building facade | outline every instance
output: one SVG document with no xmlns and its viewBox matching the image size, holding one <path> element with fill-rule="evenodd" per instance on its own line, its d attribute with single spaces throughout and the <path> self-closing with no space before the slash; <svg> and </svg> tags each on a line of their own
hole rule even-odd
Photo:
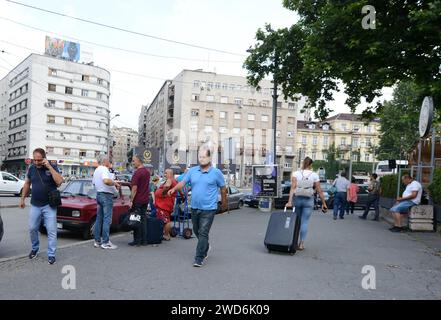
<svg viewBox="0 0 441 320">
<path fill-rule="evenodd" d="M 138 146 L 138 132 L 130 128 L 123 128 L 113 127 L 111 130 L 111 135 L 114 142 L 113 145 L 113 159 L 114 169 L 121 171 L 126 170 L 128 164 L 128 153 L 136 147 Z"/>
<path fill-rule="evenodd" d="M 375 148 L 379 146 L 380 136 L 380 124 L 378 118 L 366 125 L 361 118 L 362 115 L 341 113 L 327 119 L 323 122 L 305 121 L 297 121 L 297 136 L 296 149 L 298 153 L 298 160 L 308 156 L 315 160 L 327 160 L 327 153 L 330 147 L 334 145 L 341 158 L 347 160 L 352 156 L 352 161 L 371 162 L 375 162 Z M 298 161 L 297 165 L 301 164 Z"/>
<path fill-rule="evenodd" d="M 107 153 L 108 137 L 110 82 L 110 73 L 104 69 L 90 65 L 82 64 L 43 55 L 32 54 L 16 67 L 0 82 L 3 89 L 0 104 L 3 109 L 6 105 L 6 118 L 2 111 L 2 122 L 7 124 L 7 130 L 1 135 L 0 139 L 3 150 L 3 168 L 18 175 L 22 175 L 27 170 L 27 164 L 32 157 L 32 151 L 36 148 L 43 148 L 47 151 L 48 159 L 57 162 L 64 175 L 89 176 L 96 166 L 96 159 L 98 155 Z"/>
<path fill-rule="evenodd" d="M 216 163 L 224 163 L 226 156 L 233 159 L 237 174 L 250 183 L 251 165 L 269 163 L 268 154 L 271 150 L 272 129 L 272 82 L 263 80 L 261 84 L 262 89 L 258 91 L 249 86 L 245 77 L 222 75 L 210 72 L 184 70 L 173 80 L 165 82 L 158 94 L 146 111 L 147 126 L 146 133 L 146 147 L 155 147 L 160 149 L 160 154 L 167 158 L 167 153 L 179 152 L 179 159 L 184 158 L 187 165 L 193 165 L 197 163 L 197 150 L 202 143 L 211 143 L 214 150 L 218 151 L 214 156 Z M 297 102 L 285 100 L 279 97 L 278 104 L 277 127 L 277 151 L 278 163 L 283 164 L 285 175 L 289 176 L 295 156 L 295 135 L 298 116 L 305 117 L 300 112 L 304 99 Z M 226 143 L 230 138 L 232 142 L 232 148 L 226 148 Z M 233 149 L 230 156 L 227 149 Z"/>
</svg>

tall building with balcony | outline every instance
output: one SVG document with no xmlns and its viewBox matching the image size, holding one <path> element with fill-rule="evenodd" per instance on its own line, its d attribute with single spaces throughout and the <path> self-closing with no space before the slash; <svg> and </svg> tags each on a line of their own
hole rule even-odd
<svg viewBox="0 0 441 320">
<path fill-rule="evenodd" d="M 32 159 L 32 151 L 36 148 L 43 148 L 47 151 L 48 159 L 56 162 L 64 175 L 76 175 L 89 176 L 96 166 L 96 157 L 107 152 L 109 114 L 110 78 L 110 72 L 96 66 L 72 62 L 45 55 L 31 54 L 0 81 L 2 92 L 0 103 L 0 107 L 6 109 L 6 115 L 2 112 L 0 123 L 6 123 L 7 127 L 6 133 L 0 136 L 0 141 L 3 152 L 3 167 L 9 171 L 18 174 L 23 174 L 27 167 L 25 160 Z"/>
<path fill-rule="evenodd" d="M 150 105 L 146 105 L 142 106 L 141 111 L 139 118 L 138 131 L 138 146 L 144 148 L 146 148 L 147 130 L 147 110 L 149 106 Z"/>
<path fill-rule="evenodd" d="M 379 130 L 380 126 L 379 119 L 376 119 L 368 124 L 365 124 L 360 115 L 343 113 L 330 117 L 323 122 L 305 121 L 297 121 L 297 133 L 298 139 L 296 144 L 296 148 L 298 155 L 298 160 L 308 156 L 315 160 L 327 160 L 327 154 L 330 147 L 334 144 L 336 149 L 340 155 L 340 158 L 348 160 L 352 154 L 352 161 L 371 162 L 376 161 L 375 156 L 375 147 L 378 147 L 380 138 Z M 297 165 L 301 164 L 298 161 Z"/>
<path fill-rule="evenodd" d="M 174 80 L 166 81 L 146 111 L 147 126 L 146 135 L 146 147 L 155 147 L 160 149 L 160 154 L 165 155 L 167 150 L 179 150 L 179 154 L 184 154 L 185 162 L 189 165 L 197 164 L 197 151 L 201 144 L 209 142 L 213 144 L 215 151 L 215 158 L 217 163 L 223 163 L 226 153 L 225 142 L 231 138 L 233 142 L 233 156 L 236 167 L 236 173 L 245 176 L 245 180 L 250 183 L 251 168 L 252 164 L 263 164 L 268 161 L 267 156 L 271 150 L 272 124 L 272 82 L 262 80 L 260 92 L 250 87 L 245 77 L 224 75 L 198 70 L 183 70 Z M 304 98 L 298 102 L 292 101 L 286 101 L 279 97 L 278 104 L 277 129 L 277 151 L 278 163 L 283 164 L 285 171 L 285 176 L 289 176 L 295 156 L 295 135 L 298 115 L 303 117 L 300 113 Z"/>
<path fill-rule="evenodd" d="M 114 143 L 113 148 L 113 157 L 114 169 L 117 169 L 121 171 L 126 169 L 128 164 L 128 153 L 136 147 L 138 146 L 138 132 L 130 128 L 123 128 L 113 127 L 111 130 L 111 135 L 113 139 Z"/>
</svg>

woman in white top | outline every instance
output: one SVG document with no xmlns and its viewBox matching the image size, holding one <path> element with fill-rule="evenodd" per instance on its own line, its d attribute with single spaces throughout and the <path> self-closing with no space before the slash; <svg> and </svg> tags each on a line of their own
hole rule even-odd
<svg viewBox="0 0 441 320">
<path fill-rule="evenodd" d="M 323 192 L 321 191 L 319 176 L 312 171 L 313 160 L 307 156 L 303 162 L 302 169 L 293 173 L 291 179 L 291 188 L 288 202 L 285 207 L 290 208 L 295 204 L 296 214 L 300 214 L 301 219 L 300 240 L 298 250 L 304 250 L 304 243 L 307 234 L 309 221 L 314 207 L 314 186 L 321 199 L 323 212 L 326 212 L 327 207 Z M 295 194 L 295 202 L 292 201 Z"/>
</svg>

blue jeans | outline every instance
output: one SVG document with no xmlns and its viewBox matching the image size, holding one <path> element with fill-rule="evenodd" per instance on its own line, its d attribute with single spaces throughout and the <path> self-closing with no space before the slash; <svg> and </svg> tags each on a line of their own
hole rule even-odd
<svg viewBox="0 0 441 320">
<path fill-rule="evenodd" d="M 347 193 L 345 192 L 337 192 L 335 196 L 333 207 L 333 211 L 334 217 L 337 217 L 338 213 L 339 210 L 340 212 L 340 217 L 344 217 L 345 211 L 347 204 L 346 205 Z"/>
<path fill-rule="evenodd" d="M 48 205 L 41 207 L 37 207 L 32 205 L 31 207 L 29 219 L 29 226 L 30 238 L 32 245 L 32 250 L 39 252 L 39 229 L 41 225 L 42 217 L 47 231 L 48 241 L 48 248 L 47 253 L 48 257 L 55 257 L 56 250 L 57 244 L 57 209 L 53 208 Z"/>
<path fill-rule="evenodd" d="M 394 206 L 389 210 L 393 213 L 408 214 L 411 207 L 412 207 L 417 205 L 413 202 L 409 200 L 404 201 L 400 202 Z"/>
<path fill-rule="evenodd" d="M 206 256 L 208 251 L 209 243 L 209 232 L 211 228 L 217 210 L 206 210 L 192 209 L 192 213 L 191 215 L 194 233 L 198 239 L 198 243 L 196 251 L 195 261 L 202 262 Z"/>
<path fill-rule="evenodd" d="M 96 242 L 105 244 L 109 242 L 110 230 L 110 226 L 112 222 L 113 200 L 113 194 L 107 193 L 103 193 L 99 192 L 101 193 L 97 193 L 97 212 L 96 221 L 94 229 L 94 237 Z"/>
<path fill-rule="evenodd" d="M 296 212 L 296 214 L 300 215 L 301 219 L 300 236 L 300 241 L 305 241 L 307 235 L 310 218 L 312 214 L 314 205 L 314 197 L 296 197 L 294 200 L 294 204 Z"/>
</svg>

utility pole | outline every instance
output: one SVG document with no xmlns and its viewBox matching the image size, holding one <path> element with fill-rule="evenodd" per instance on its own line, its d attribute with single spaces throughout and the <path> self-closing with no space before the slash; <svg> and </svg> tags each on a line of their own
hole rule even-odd
<svg viewBox="0 0 441 320">
<path fill-rule="evenodd" d="M 277 162 L 277 156 L 276 149 L 277 143 L 277 118 L 278 96 L 278 91 L 277 72 L 279 65 L 279 59 L 277 53 L 276 54 L 275 59 L 275 63 L 274 67 L 275 69 L 273 73 L 273 82 L 274 86 L 273 91 L 273 102 L 272 127 L 273 131 L 272 142 L 272 149 L 273 155 L 272 160 L 272 164 L 276 164 Z"/>
</svg>

